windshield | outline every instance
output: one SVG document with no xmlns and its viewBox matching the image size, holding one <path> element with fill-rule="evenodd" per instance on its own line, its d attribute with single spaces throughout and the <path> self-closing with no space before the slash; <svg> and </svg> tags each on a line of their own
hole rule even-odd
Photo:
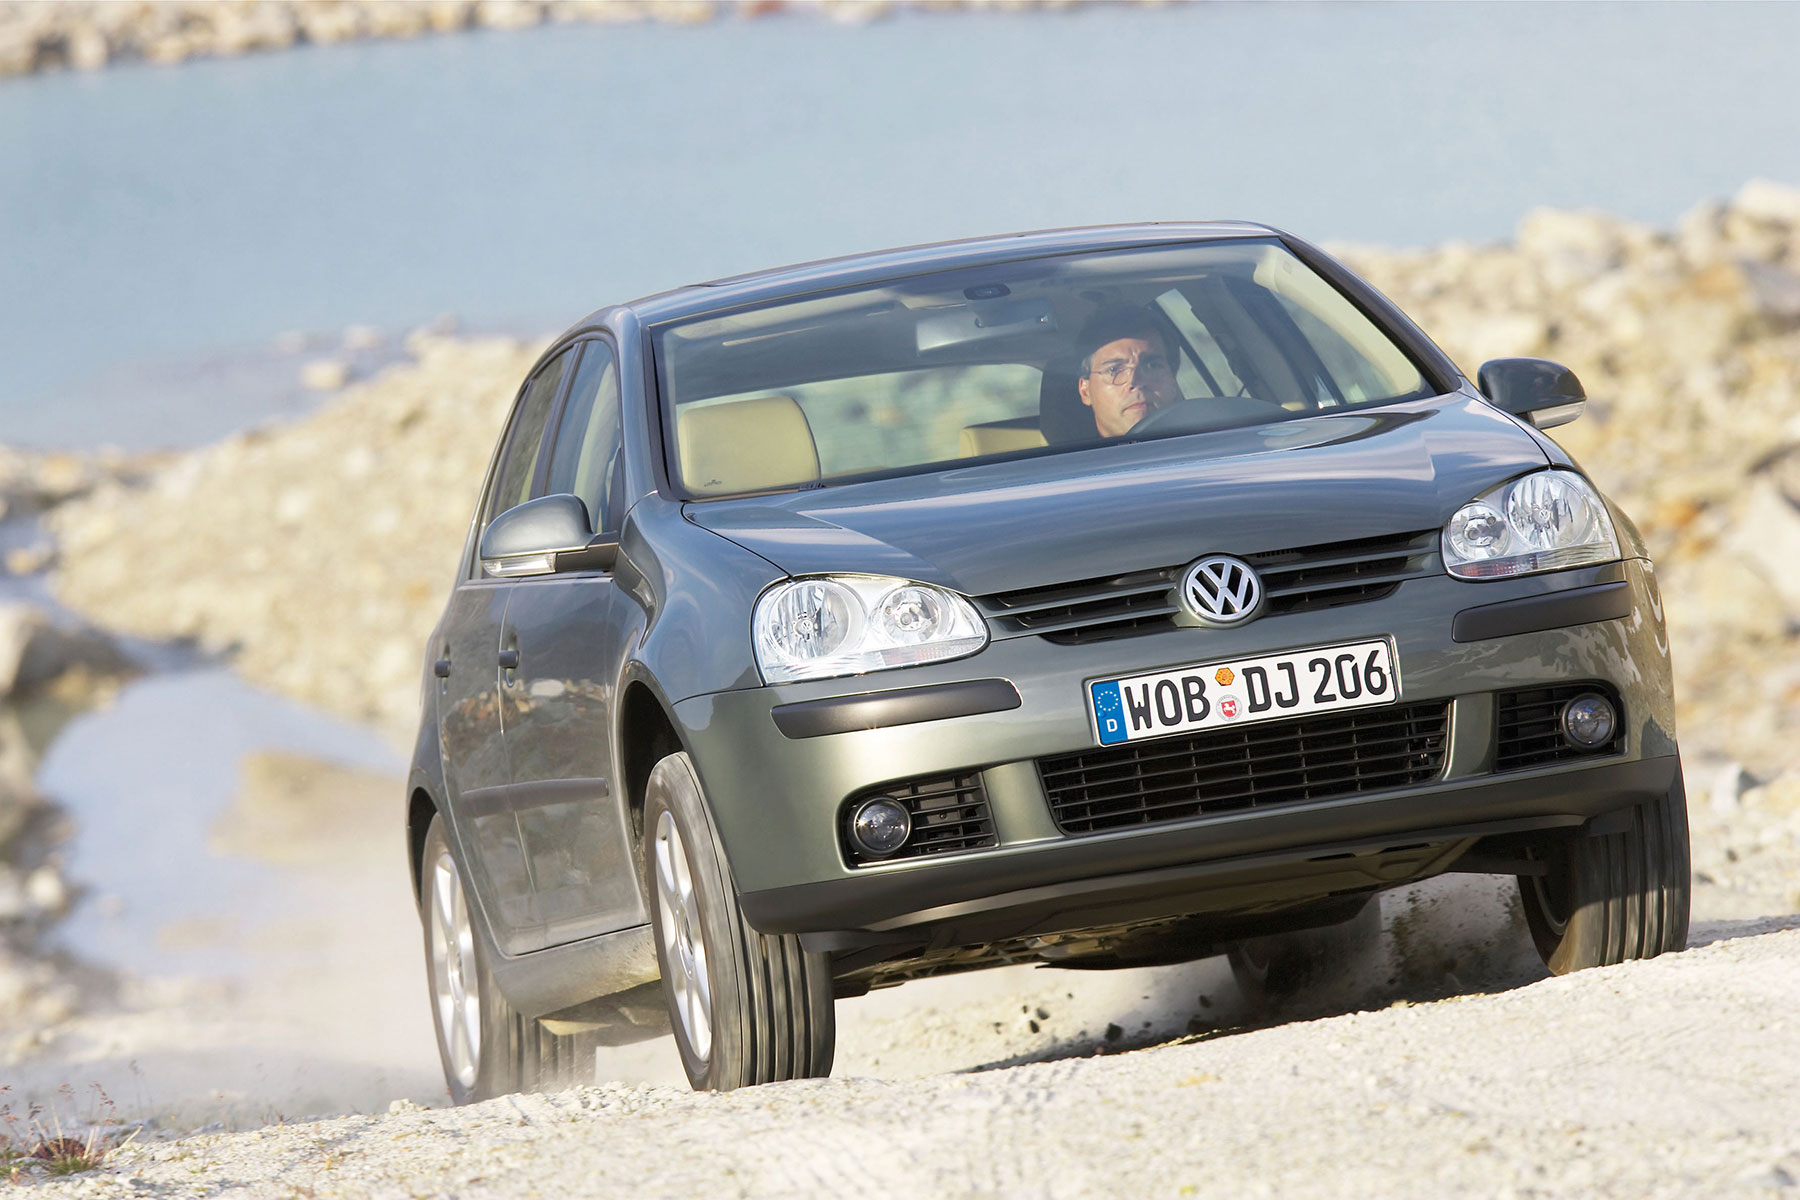
<svg viewBox="0 0 1800 1200">
<path fill-rule="evenodd" d="M 1172 436 L 1422 398 L 1434 391 L 1409 356 L 1343 295 L 1275 240 L 1242 239 L 1026 260 L 920 276 L 669 323 L 653 330 L 662 396 L 671 411 L 672 475 L 691 497 L 725 496 L 924 471 L 1000 457 L 1064 452 L 1113 441 Z"/>
</svg>

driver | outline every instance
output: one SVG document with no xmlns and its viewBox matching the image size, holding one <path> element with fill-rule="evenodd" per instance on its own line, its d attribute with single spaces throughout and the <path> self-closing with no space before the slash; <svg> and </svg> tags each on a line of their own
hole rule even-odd
<svg viewBox="0 0 1800 1200">
<path fill-rule="evenodd" d="M 1102 309 L 1085 324 L 1076 343 L 1083 354 L 1077 387 L 1083 404 L 1091 410 L 1098 435 L 1108 438 L 1124 435 L 1152 412 L 1180 399 L 1168 338 L 1154 315 L 1142 308 L 1121 305 Z"/>
</svg>

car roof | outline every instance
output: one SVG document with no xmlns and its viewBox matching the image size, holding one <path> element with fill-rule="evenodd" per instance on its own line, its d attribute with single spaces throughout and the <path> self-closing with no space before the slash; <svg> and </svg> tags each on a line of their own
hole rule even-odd
<svg viewBox="0 0 1800 1200">
<path fill-rule="evenodd" d="M 714 311 L 908 275 L 1051 254 L 1075 253 L 1209 239 L 1280 236 L 1278 229 L 1243 221 L 1202 222 L 1158 222 L 1065 228 L 947 241 L 831 258 L 732 276 L 649 295 L 625 304 L 647 325 Z"/>
</svg>

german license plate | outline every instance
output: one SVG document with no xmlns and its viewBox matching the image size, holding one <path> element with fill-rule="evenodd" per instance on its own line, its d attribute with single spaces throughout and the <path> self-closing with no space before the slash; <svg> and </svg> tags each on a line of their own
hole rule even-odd
<svg viewBox="0 0 1800 1200">
<path fill-rule="evenodd" d="M 1394 652 L 1388 639 L 1378 639 L 1242 659 L 1211 662 L 1089 684 L 1090 704 L 1100 745 L 1108 745 L 1181 733 L 1322 712 L 1382 705 L 1397 701 L 1400 691 Z"/>
</svg>

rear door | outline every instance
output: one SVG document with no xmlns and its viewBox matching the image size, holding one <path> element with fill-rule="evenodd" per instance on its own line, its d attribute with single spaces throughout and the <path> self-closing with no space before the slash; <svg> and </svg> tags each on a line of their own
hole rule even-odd
<svg viewBox="0 0 1800 1200">
<path fill-rule="evenodd" d="M 452 820 L 467 856 L 470 877 L 502 952 L 513 955 L 543 946 L 544 926 L 532 903 L 532 885 L 518 822 L 507 799 L 510 777 L 502 725 L 500 653 L 513 584 L 483 577 L 477 552 L 452 597 L 438 647 L 440 740 L 444 750 Z M 529 497 L 534 480 L 539 476 L 546 431 L 568 360 L 567 353 L 549 362 L 527 381 L 510 423 L 500 461 L 481 511 L 480 530 L 498 514 Z"/>
<path fill-rule="evenodd" d="M 613 765 L 611 733 L 620 648 L 615 619 L 620 603 L 611 575 L 595 570 L 519 579 L 513 584 L 504 637 L 518 651 L 518 669 L 502 679 L 501 706 L 511 784 L 510 802 L 517 817 L 535 888 L 534 914 L 544 922 L 549 945 L 643 923 L 629 829 Z M 599 337 L 585 342 L 554 431 L 542 494 L 573 493 L 585 502 L 596 532 L 616 534 L 624 514 L 619 375 L 612 344 Z"/>
</svg>

